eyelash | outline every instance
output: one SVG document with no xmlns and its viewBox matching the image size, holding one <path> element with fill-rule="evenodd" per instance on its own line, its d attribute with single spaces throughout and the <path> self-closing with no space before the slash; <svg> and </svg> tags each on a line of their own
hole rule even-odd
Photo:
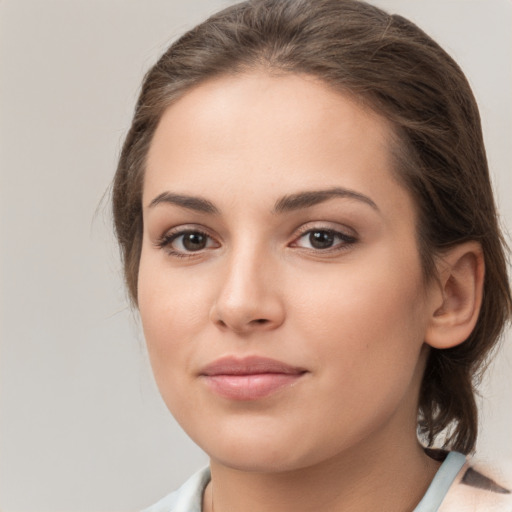
<svg viewBox="0 0 512 512">
<path fill-rule="evenodd" d="M 305 237 L 314 233 L 321 233 L 338 240 L 338 243 L 326 248 L 302 248 L 308 251 L 320 254 L 330 254 L 347 250 L 359 240 L 356 237 L 331 228 L 321 227 L 304 228 L 289 246 L 294 247 L 298 247 L 297 242 Z M 198 235 L 205 237 L 209 240 L 215 240 L 207 232 L 198 228 L 177 228 L 177 230 L 165 233 L 155 244 L 158 248 L 165 250 L 170 256 L 178 258 L 190 258 L 203 253 L 206 250 L 212 249 L 207 247 L 194 251 L 183 251 L 174 249 L 172 245 L 176 240 L 189 234 Z"/>
<path fill-rule="evenodd" d="M 348 249 L 358 241 L 356 237 L 331 228 L 316 226 L 318 227 L 305 228 L 294 241 L 292 246 L 296 245 L 297 241 L 300 240 L 309 235 L 310 236 L 314 233 L 321 233 L 338 240 L 339 243 L 327 248 L 322 249 L 316 248 L 304 248 L 304 249 L 317 253 L 327 254 L 335 252 L 341 252 Z"/>
<path fill-rule="evenodd" d="M 188 234 L 200 235 L 205 237 L 210 240 L 214 239 L 206 232 L 198 228 L 177 228 L 177 230 L 165 233 L 156 243 L 156 246 L 166 251 L 170 256 L 181 258 L 189 258 L 201 253 L 207 248 L 195 251 L 184 252 L 173 248 L 172 244 L 181 237 L 183 237 Z"/>
</svg>

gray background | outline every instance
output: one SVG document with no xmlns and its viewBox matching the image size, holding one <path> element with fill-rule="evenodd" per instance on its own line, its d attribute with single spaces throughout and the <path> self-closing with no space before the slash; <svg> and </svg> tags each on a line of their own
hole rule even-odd
<svg viewBox="0 0 512 512">
<path fill-rule="evenodd" d="M 129 310 L 122 285 L 117 250 L 113 242 L 107 199 L 102 204 L 144 72 L 176 36 L 228 2 L 218 0 L 0 0 L 0 323 L 0 509 L 5 512 L 137 510 L 168 493 L 207 459 L 183 434 L 161 402 L 152 379 L 136 314 Z M 493 178 L 504 223 L 512 227 L 511 135 L 512 131 L 512 2 L 508 0 L 381 0 L 374 3 L 412 18 L 454 55 L 468 75 L 480 103 Z M 512 465 L 512 349 L 510 336 L 482 388 L 483 433 L 478 444 L 480 457 Z"/>
</svg>

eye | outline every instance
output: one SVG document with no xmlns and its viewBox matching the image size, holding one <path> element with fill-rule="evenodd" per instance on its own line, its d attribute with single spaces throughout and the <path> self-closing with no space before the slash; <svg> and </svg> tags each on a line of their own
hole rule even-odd
<svg viewBox="0 0 512 512">
<path fill-rule="evenodd" d="M 320 251 L 339 248 L 339 249 L 344 248 L 355 243 L 357 241 L 355 237 L 332 229 L 326 229 L 317 228 L 313 229 L 310 229 L 302 234 L 292 245 L 298 247 Z"/>
<path fill-rule="evenodd" d="M 195 229 L 189 229 L 171 232 L 164 235 L 157 245 L 162 248 L 165 248 L 171 255 L 180 256 L 185 256 L 208 249 L 219 247 L 219 244 L 211 237 L 202 231 Z"/>
</svg>

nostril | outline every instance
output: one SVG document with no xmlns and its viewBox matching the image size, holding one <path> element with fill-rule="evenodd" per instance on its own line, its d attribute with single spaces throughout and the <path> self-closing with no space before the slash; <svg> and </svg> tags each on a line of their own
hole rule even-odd
<svg viewBox="0 0 512 512">
<path fill-rule="evenodd" d="M 265 319 L 258 319 L 254 320 L 255 323 L 260 324 L 265 324 L 269 322 L 269 320 Z"/>
</svg>

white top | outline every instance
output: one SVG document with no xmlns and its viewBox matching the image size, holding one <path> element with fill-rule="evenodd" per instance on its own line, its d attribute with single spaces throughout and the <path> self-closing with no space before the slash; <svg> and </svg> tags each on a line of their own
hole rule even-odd
<svg viewBox="0 0 512 512">
<path fill-rule="evenodd" d="M 511 492 L 477 470 L 474 466 L 469 463 L 464 455 L 457 452 L 449 452 L 436 474 L 422 499 L 413 512 L 512 512 L 512 496 Z M 207 466 L 195 474 L 178 489 L 143 512 L 201 512 L 203 491 L 210 480 L 210 471 Z"/>
</svg>

